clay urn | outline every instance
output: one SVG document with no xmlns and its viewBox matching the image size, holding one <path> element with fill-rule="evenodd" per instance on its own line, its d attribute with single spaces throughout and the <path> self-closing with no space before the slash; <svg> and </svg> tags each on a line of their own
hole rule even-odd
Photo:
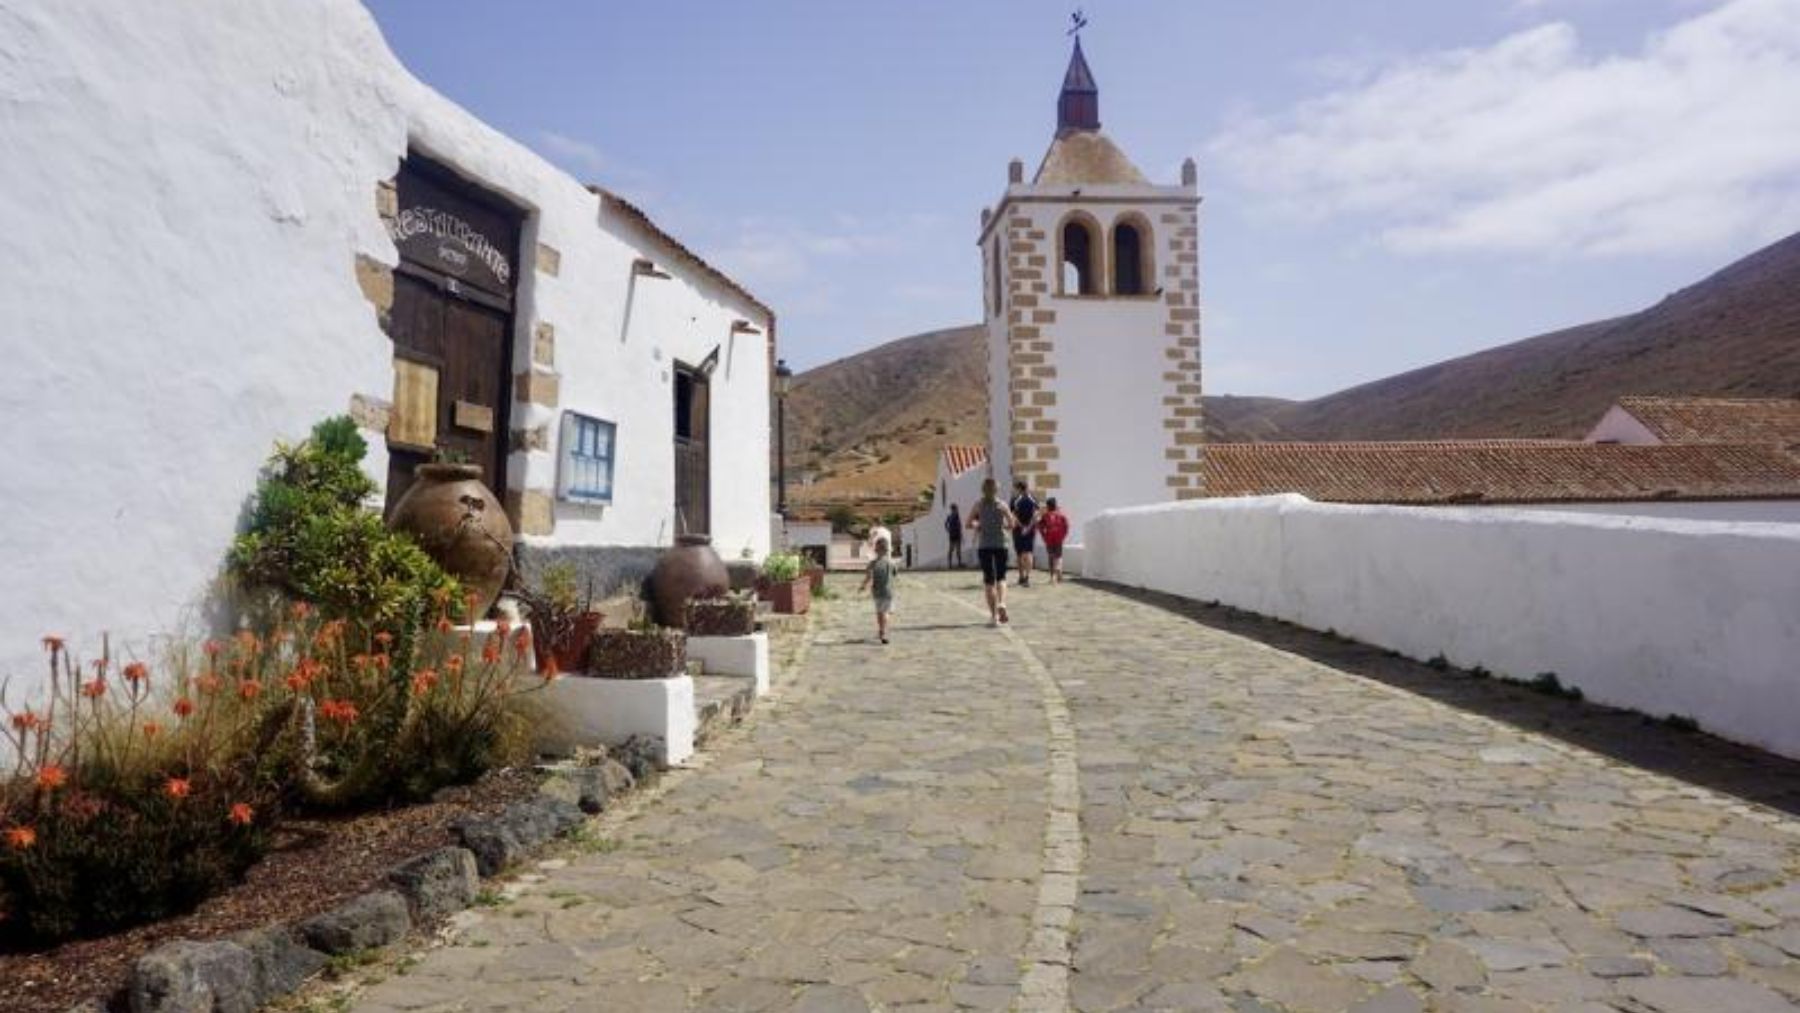
<svg viewBox="0 0 1800 1013">
<path fill-rule="evenodd" d="M 675 545 L 663 552 L 649 578 L 651 600 L 659 623 L 667 627 L 685 628 L 687 602 L 693 598 L 725 593 L 730 587 L 730 574 L 724 562 L 712 547 L 710 537 L 703 535 L 682 535 L 677 537 Z"/>
<path fill-rule="evenodd" d="M 473 464 L 427 463 L 415 468 L 416 480 L 396 504 L 387 524 L 413 537 L 433 560 L 462 583 L 464 591 L 475 598 L 471 622 L 484 617 L 494 604 L 512 568 L 513 529 L 500 502 L 482 481 L 482 468 Z"/>
</svg>

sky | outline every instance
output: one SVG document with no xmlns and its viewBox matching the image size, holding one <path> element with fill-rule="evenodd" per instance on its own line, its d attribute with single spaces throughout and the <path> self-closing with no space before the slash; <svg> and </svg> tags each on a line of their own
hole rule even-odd
<svg viewBox="0 0 1800 1013">
<path fill-rule="evenodd" d="M 1198 160 L 1202 195 L 1201 275 L 1206 392 L 1307 398 L 1537 333 L 1637 310 L 1800 227 L 1800 0 L 1086 0 L 1083 46 L 1099 85 L 1103 128 L 1155 182 L 1175 183 L 1184 157 Z M 814 0 L 595 2 L 559 0 L 367 0 L 395 53 L 422 80 L 579 178 L 617 190 L 777 310 L 782 357 L 801 370 L 913 333 L 982 320 L 978 214 L 1002 195 L 1010 158 L 1034 168 L 1052 138 L 1072 4 L 1033 0 Z"/>
</svg>

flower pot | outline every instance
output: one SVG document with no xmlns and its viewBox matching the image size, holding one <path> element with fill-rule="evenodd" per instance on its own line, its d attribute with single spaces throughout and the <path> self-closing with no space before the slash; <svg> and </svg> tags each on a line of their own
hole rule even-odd
<svg viewBox="0 0 1800 1013">
<path fill-rule="evenodd" d="M 512 567 L 513 530 L 500 502 L 481 480 L 483 470 L 477 465 L 430 463 L 415 468 L 416 480 L 396 505 L 388 521 L 389 528 L 409 534 L 439 566 L 462 583 L 464 590 L 475 598 L 471 622 L 485 616 L 494 603 Z"/>
<path fill-rule="evenodd" d="M 813 565 L 806 569 L 805 574 L 812 592 L 823 592 L 827 570 L 823 567 Z"/>
<path fill-rule="evenodd" d="M 553 657 L 558 670 L 564 673 L 574 672 L 584 667 L 588 662 L 593 639 L 604 619 L 604 614 L 597 611 L 588 611 L 577 615 L 573 628 L 560 643 L 550 643 L 549 638 L 537 636 L 534 629 L 533 643 L 538 669 L 543 671 Z"/>
<path fill-rule="evenodd" d="M 666 627 L 679 628 L 685 626 L 685 612 L 688 601 L 696 597 L 711 597 L 723 594 L 730 587 L 730 575 L 723 561 L 711 546 L 709 537 L 704 535 L 682 535 L 677 538 L 676 545 L 663 552 L 649 578 L 651 599 L 657 621 Z"/>
<path fill-rule="evenodd" d="M 809 610 L 811 598 L 811 584 L 809 579 L 803 577 L 792 581 L 771 583 L 769 587 L 769 598 L 776 612 L 786 614 L 804 614 Z"/>
<path fill-rule="evenodd" d="M 619 679 L 659 679 L 684 674 L 686 665 L 686 635 L 678 630 L 663 629 L 647 630 L 617 629 L 601 629 L 594 634 L 590 648 L 586 674 L 593 677 Z"/>
</svg>

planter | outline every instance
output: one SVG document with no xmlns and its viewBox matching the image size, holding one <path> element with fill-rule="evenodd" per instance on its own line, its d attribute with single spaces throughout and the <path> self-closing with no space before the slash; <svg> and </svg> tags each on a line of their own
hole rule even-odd
<svg viewBox="0 0 1800 1013">
<path fill-rule="evenodd" d="M 668 678 L 617 679 L 578 675 L 558 679 L 547 687 L 551 717 L 538 728 L 538 749 L 552 755 L 568 755 L 578 748 L 602 745 L 616 746 L 637 735 L 658 742 L 657 762 L 663 766 L 682 763 L 693 754 L 697 723 L 693 678 L 684 674 Z"/>
<path fill-rule="evenodd" d="M 472 620 L 483 618 L 494 603 L 511 570 L 514 533 L 501 504 L 481 480 L 482 469 L 477 465 L 432 463 L 415 468 L 416 480 L 395 506 L 387 525 L 414 538 L 434 561 L 463 584 L 464 590 L 475 598 Z"/>
<path fill-rule="evenodd" d="M 749 598 L 714 598 L 710 599 L 694 599 L 688 603 L 686 631 L 692 637 L 733 637 L 749 635 L 755 631 L 756 614 L 755 601 Z"/>
<path fill-rule="evenodd" d="M 776 612 L 786 614 L 805 614 L 810 608 L 812 586 L 809 579 L 803 577 L 792 581 L 772 582 L 768 585 L 767 600 L 771 602 Z"/>
<path fill-rule="evenodd" d="M 767 633 L 754 633 L 746 636 L 690 636 L 687 643 L 688 658 L 701 662 L 707 676 L 729 676 L 753 679 L 755 697 L 765 696 L 770 690 L 770 669 Z"/>
<path fill-rule="evenodd" d="M 573 628 L 553 644 L 548 636 L 538 636 L 534 625 L 533 642 L 538 671 L 544 670 L 553 656 L 558 670 L 565 673 L 582 669 L 587 664 L 593 640 L 604 618 L 604 614 L 597 611 L 588 611 L 575 616 Z"/>
<path fill-rule="evenodd" d="M 681 630 L 659 629 L 654 630 L 602 629 L 594 634 L 585 671 L 592 677 L 626 680 L 667 678 L 684 672 L 686 661 L 686 635 Z"/>
<path fill-rule="evenodd" d="M 731 578 L 724 562 L 712 548 L 709 537 L 704 535 L 682 535 L 677 538 L 676 545 L 662 554 L 649 578 L 650 596 L 658 623 L 671 628 L 684 628 L 687 603 L 693 598 L 719 596 L 729 588 Z"/>
<path fill-rule="evenodd" d="M 824 567 L 814 565 L 808 567 L 805 573 L 811 592 L 819 592 L 823 590 L 827 571 Z"/>
</svg>

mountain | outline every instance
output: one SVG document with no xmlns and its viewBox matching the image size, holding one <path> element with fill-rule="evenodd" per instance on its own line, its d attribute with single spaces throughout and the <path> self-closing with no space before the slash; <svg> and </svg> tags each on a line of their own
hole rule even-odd
<svg viewBox="0 0 1800 1013">
<path fill-rule="evenodd" d="M 1763 249 L 1635 314 L 1551 332 L 1302 402 L 1273 398 L 1230 396 L 1205 398 L 1208 438 L 1221 442 L 1375 440 L 1487 437 L 1579 438 L 1621 394 L 1800 397 L 1800 233 Z M 934 478 L 936 452 L 943 443 L 986 443 L 985 327 L 978 325 L 936 331 L 894 341 L 797 376 L 788 402 L 790 499 L 800 504 L 876 500 L 885 508 L 913 503 Z M 798 481 L 810 471 L 813 484 Z"/>
</svg>

